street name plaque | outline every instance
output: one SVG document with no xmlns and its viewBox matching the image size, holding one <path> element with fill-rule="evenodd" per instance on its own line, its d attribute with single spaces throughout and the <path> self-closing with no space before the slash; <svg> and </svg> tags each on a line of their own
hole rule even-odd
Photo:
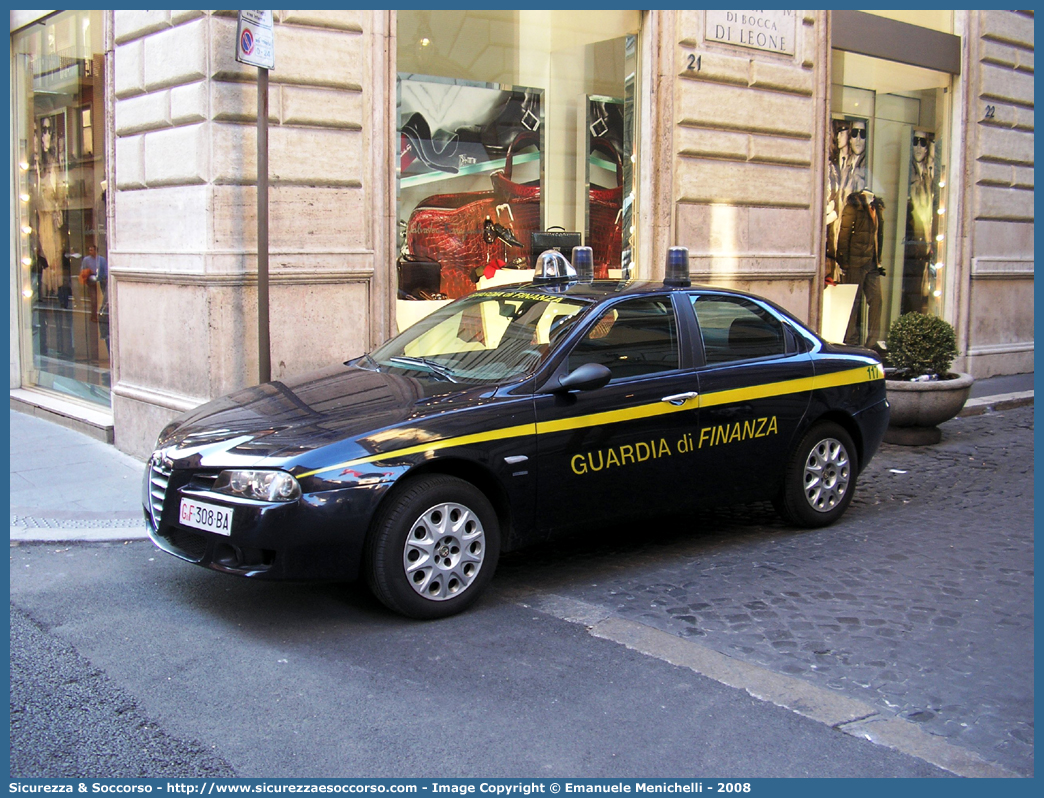
<svg viewBox="0 0 1044 798">
<path fill-rule="evenodd" d="M 749 11 L 727 10 L 706 10 L 705 40 L 790 55 L 795 54 L 796 26 L 797 12 L 792 10 L 760 10 Z"/>
</svg>

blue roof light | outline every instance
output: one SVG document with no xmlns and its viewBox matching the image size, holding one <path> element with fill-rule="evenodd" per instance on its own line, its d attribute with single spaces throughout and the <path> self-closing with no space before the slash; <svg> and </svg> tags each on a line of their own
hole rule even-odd
<svg viewBox="0 0 1044 798">
<path fill-rule="evenodd" d="M 665 273 L 664 285 L 687 287 L 691 285 L 689 265 L 689 253 L 687 247 L 675 246 L 668 250 Z"/>
</svg>

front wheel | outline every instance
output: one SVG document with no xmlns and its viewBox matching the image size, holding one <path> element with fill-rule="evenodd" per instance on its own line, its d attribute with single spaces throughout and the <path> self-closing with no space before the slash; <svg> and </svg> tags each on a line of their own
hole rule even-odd
<svg viewBox="0 0 1044 798">
<path fill-rule="evenodd" d="M 446 474 L 415 478 L 399 488 L 379 514 L 372 529 L 367 548 L 366 576 L 369 587 L 380 601 L 393 611 L 413 618 L 432 619 L 456 614 L 474 602 L 491 579 L 499 557 L 500 535 L 496 513 L 485 495 L 470 483 Z"/>
<path fill-rule="evenodd" d="M 851 501 L 854 493 L 858 468 L 856 449 L 850 436 L 841 426 L 833 422 L 819 422 L 808 431 L 794 451 L 787 466 L 782 492 L 775 503 L 785 521 L 797 526 L 819 527 L 831 524 L 843 515 Z"/>
</svg>

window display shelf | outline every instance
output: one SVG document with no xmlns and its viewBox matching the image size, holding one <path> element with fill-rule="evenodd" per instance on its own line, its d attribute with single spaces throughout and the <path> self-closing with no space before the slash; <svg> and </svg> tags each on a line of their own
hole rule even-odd
<svg viewBox="0 0 1044 798">
<path fill-rule="evenodd" d="M 463 167 L 456 173 L 437 171 L 400 178 L 399 182 L 400 188 L 406 188 L 434 183 L 453 178 L 477 174 L 494 172 L 505 167 L 506 159 L 502 158 L 496 160 L 481 162 Z M 541 152 L 534 152 L 514 155 L 512 164 L 517 165 L 540 160 Z M 611 168 L 615 171 L 615 164 Z"/>
<path fill-rule="evenodd" d="M 596 166 L 616 174 L 617 164 L 599 156 L 592 154 L 589 159 L 591 165 Z"/>
</svg>

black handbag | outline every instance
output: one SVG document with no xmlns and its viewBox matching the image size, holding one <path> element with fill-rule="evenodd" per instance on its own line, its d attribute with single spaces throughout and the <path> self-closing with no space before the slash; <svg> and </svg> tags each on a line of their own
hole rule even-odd
<svg viewBox="0 0 1044 798">
<path fill-rule="evenodd" d="M 438 262 L 407 258 L 398 259 L 398 268 L 399 298 L 418 299 L 428 299 L 441 298 L 441 266 Z"/>
<path fill-rule="evenodd" d="M 553 227 L 543 231 L 534 231 L 531 235 L 531 267 L 535 267 L 536 261 L 540 254 L 548 250 L 555 250 L 565 255 L 567 259 L 571 257 L 573 247 L 580 246 L 582 242 L 581 232 L 568 232 L 560 227 Z"/>
</svg>

